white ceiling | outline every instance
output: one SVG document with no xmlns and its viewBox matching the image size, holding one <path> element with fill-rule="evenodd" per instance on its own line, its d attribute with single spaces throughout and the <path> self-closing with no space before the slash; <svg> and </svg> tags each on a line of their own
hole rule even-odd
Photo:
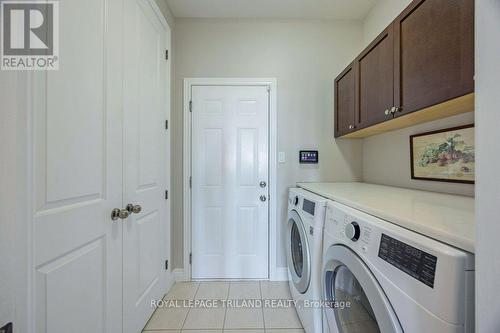
<svg viewBox="0 0 500 333">
<path fill-rule="evenodd" d="M 364 18 L 377 0 L 166 0 L 172 12 L 173 16 L 181 18 L 289 18 L 330 19 L 339 19 L 356 20 Z"/>
</svg>

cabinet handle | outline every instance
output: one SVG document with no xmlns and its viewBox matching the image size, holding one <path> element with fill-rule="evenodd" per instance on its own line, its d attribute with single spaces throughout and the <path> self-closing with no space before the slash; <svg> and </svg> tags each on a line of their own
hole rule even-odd
<svg viewBox="0 0 500 333">
<path fill-rule="evenodd" d="M 402 108 L 400 107 L 395 107 L 395 111 L 398 112 L 402 112 Z"/>
<path fill-rule="evenodd" d="M 386 114 L 384 115 L 388 115 L 392 113 L 391 112 L 389 109 L 386 109 L 384 113 Z"/>
</svg>

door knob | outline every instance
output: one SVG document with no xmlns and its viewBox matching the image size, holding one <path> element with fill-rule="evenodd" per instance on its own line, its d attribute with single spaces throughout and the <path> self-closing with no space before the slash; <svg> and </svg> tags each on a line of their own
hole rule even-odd
<svg viewBox="0 0 500 333">
<path fill-rule="evenodd" d="M 114 222 L 115 221 L 119 219 L 127 219 L 130 213 L 125 209 L 120 209 L 116 208 L 112 210 L 111 214 L 111 218 Z"/>
<path fill-rule="evenodd" d="M 142 207 L 139 205 L 128 204 L 126 207 L 126 210 L 130 213 L 138 214 L 139 213 L 142 211 Z"/>
<path fill-rule="evenodd" d="M 265 195 L 261 195 L 260 198 L 261 201 L 264 202 L 268 199 L 267 198 Z"/>
<path fill-rule="evenodd" d="M 351 130 L 355 128 L 355 126 L 354 125 L 350 125 L 347 127 Z"/>
<path fill-rule="evenodd" d="M 259 184 L 261 188 L 265 188 L 267 185 L 268 184 L 264 181 L 261 181 Z"/>
</svg>

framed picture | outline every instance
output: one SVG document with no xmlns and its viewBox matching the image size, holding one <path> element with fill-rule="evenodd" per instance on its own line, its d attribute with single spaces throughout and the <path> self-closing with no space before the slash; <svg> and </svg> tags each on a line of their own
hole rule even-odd
<svg viewBox="0 0 500 333">
<path fill-rule="evenodd" d="M 464 183 L 474 184 L 475 176 L 475 157 L 474 134 L 474 124 L 464 126 L 456 127 L 424 133 L 410 136 L 411 174 L 411 179 Z"/>
</svg>

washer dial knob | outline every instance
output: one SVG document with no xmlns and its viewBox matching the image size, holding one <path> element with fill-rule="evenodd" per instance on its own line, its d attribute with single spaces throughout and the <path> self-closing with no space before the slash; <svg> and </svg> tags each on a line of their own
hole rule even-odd
<svg viewBox="0 0 500 333">
<path fill-rule="evenodd" d="M 345 233 L 346 237 L 353 241 L 357 241 L 359 239 L 360 235 L 360 227 L 358 223 L 356 222 L 352 222 L 348 224 L 347 224 L 345 228 Z"/>
</svg>

